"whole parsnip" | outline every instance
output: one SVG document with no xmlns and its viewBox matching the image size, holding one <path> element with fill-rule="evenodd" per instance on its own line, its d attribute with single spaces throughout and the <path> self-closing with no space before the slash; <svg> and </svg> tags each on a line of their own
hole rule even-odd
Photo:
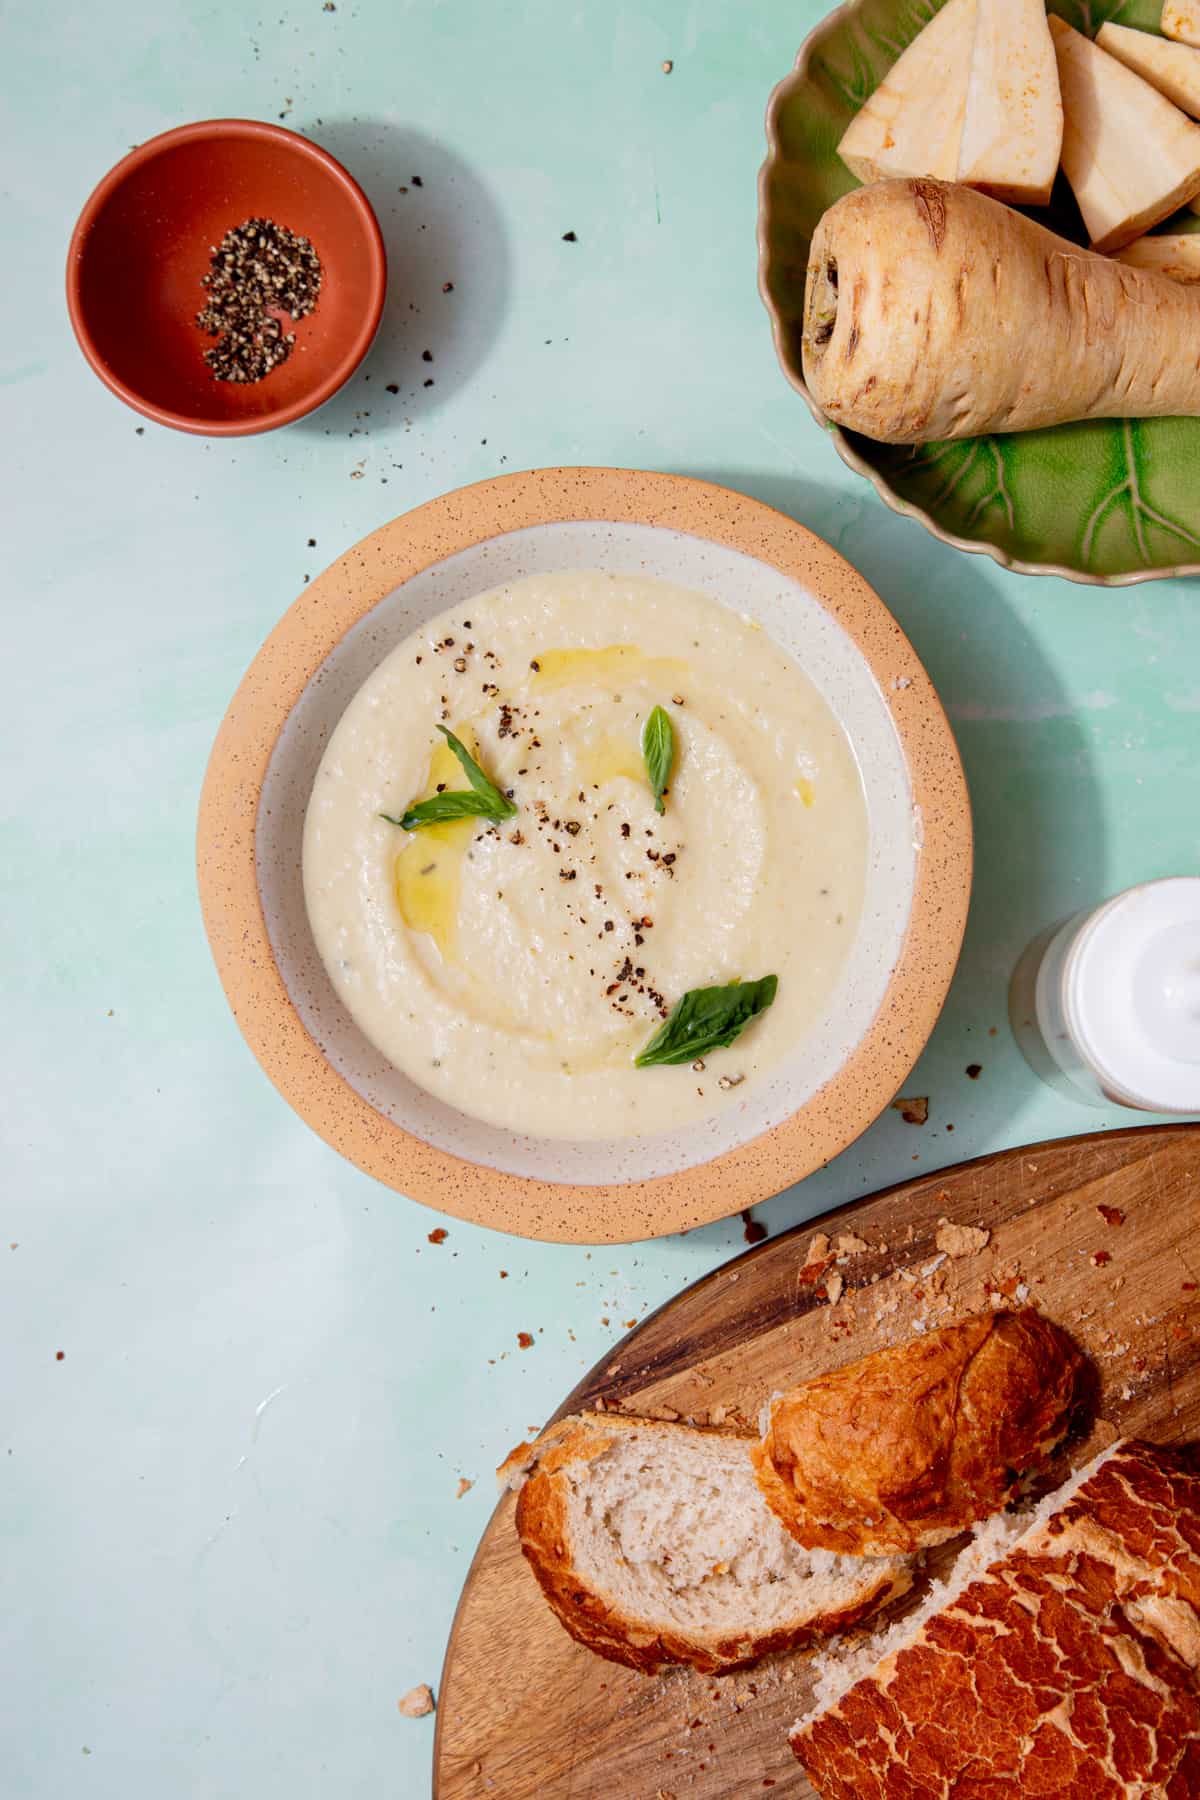
<svg viewBox="0 0 1200 1800">
<path fill-rule="evenodd" d="M 830 420 L 881 441 L 901 444 L 1027 430 L 1078 419 L 1200 414 L 1200 290 L 1084 250 L 991 199 L 956 184 L 918 178 L 878 183 L 847 194 L 824 214 L 811 241 L 801 345 L 806 383 Z"/>
</svg>

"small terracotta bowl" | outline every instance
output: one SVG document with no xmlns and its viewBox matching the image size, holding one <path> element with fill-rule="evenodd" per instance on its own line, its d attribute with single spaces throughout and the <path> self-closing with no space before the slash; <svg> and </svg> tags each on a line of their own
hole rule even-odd
<svg viewBox="0 0 1200 1800">
<path fill-rule="evenodd" d="M 153 138 L 130 153 L 105 176 L 87 201 L 72 235 L 67 266 L 67 299 L 71 322 L 84 354 L 104 383 L 131 407 L 159 423 L 200 435 L 225 436 L 257 433 L 290 423 L 319 407 L 341 387 L 365 356 L 379 324 L 386 290 L 386 255 L 377 220 L 361 188 L 332 156 L 296 133 L 259 121 L 227 119 L 185 125 Z M 290 358 L 253 385 L 217 381 L 203 359 L 214 341 L 193 322 L 205 299 L 201 278 L 208 270 L 212 249 L 230 229 L 260 215 L 311 239 L 323 266 L 319 303 L 309 316 L 285 325 L 297 338 Z"/>
</svg>

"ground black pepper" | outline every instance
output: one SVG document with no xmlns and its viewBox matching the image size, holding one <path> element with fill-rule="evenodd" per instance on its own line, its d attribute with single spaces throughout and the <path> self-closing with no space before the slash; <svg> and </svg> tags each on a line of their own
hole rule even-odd
<svg viewBox="0 0 1200 1800">
<path fill-rule="evenodd" d="M 219 246 L 213 246 L 209 273 L 201 279 L 209 300 L 196 317 L 196 325 L 219 341 L 203 355 L 215 379 L 242 383 L 259 381 L 290 356 L 296 334 L 284 331 L 277 314 L 288 313 L 294 321 L 310 314 L 316 306 L 322 280 L 321 262 L 310 241 L 267 219 L 253 218 L 227 232 Z"/>
</svg>

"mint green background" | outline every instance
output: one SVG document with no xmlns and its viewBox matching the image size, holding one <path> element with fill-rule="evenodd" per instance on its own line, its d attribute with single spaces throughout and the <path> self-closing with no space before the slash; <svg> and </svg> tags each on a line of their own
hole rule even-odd
<svg viewBox="0 0 1200 1800">
<path fill-rule="evenodd" d="M 777 371 L 755 283 L 755 186 L 767 94 L 819 13 L 813 2 L 497 6 L 368 0 L 244 6 L 68 2 L 3 11 L 5 561 L 2 834 L 4 1072 L 0 1085 L 0 1787 L 6 1800 L 337 1800 L 426 1794 L 433 1722 L 400 1719 L 396 1697 L 437 1674 L 458 1588 L 491 1506 L 491 1467 L 639 1317 L 743 1246 L 739 1222 L 650 1245 L 596 1251 L 525 1244 L 454 1223 L 440 1249 L 426 1241 L 438 1218 L 361 1177 L 294 1118 L 254 1065 L 229 1016 L 201 937 L 191 842 L 202 768 L 222 709 L 261 640 L 310 574 L 384 520 L 444 490 L 506 469 L 577 460 L 667 468 L 727 481 L 789 511 L 838 545 L 879 588 L 925 657 L 959 733 L 976 807 L 979 876 L 964 962 L 943 1020 L 907 1092 L 931 1096 L 923 1130 L 890 1113 L 831 1168 L 761 1210 L 771 1231 L 882 1184 L 992 1148 L 1129 1120 L 1075 1106 L 1034 1082 L 1006 1031 L 1006 976 L 1024 941 L 1051 919 L 1137 879 L 1197 868 L 1200 659 L 1194 582 L 1105 591 L 1016 577 L 943 548 L 847 472 Z M 69 227 L 96 178 L 133 143 L 186 118 L 283 113 L 347 160 L 377 201 L 392 251 L 392 298 L 381 340 L 353 388 L 314 420 L 277 435 L 221 445 L 145 428 L 91 377 L 70 336 L 60 289 Z"/>
</svg>

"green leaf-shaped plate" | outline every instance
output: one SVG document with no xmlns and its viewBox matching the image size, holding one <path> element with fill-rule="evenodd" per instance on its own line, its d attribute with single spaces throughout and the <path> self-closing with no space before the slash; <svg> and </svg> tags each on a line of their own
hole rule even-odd
<svg viewBox="0 0 1200 1800">
<path fill-rule="evenodd" d="M 1085 422 L 1038 431 L 911 447 L 884 446 L 836 426 L 827 427 L 844 462 L 870 480 L 886 503 L 961 550 L 991 555 L 1000 564 L 1026 573 L 1063 575 L 1078 581 L 1114 585 L 1200 572 L 1200 418 Z M 941 0 L 849 0 L 817 27 L 801 48 L 794 70 L 773 91 L 767 117 L 768 154 L 759 183 L 759 280 L 782 368 L 822 424 L 828 424 L 804 386 L 801 357 L 801 326 L 806 271 L 812 232 L 825 209 L 857 184 L 835 149 L 848 123 L 901 52 L 938 9 Z M 1091 35 L 1110 17 L 1140 29 L 1158 30 L 1159 0 L 1131 0 L 1108 8 L 1057 0 L 1051 8 Z M 1070 192 L 1060 177 L 1046 223 L 1079 243 L 1087 241 Z M 1188 211 L 1169 223 L 1172 230 L 1200 230 L 1200 218 Z"/>
</svg>

